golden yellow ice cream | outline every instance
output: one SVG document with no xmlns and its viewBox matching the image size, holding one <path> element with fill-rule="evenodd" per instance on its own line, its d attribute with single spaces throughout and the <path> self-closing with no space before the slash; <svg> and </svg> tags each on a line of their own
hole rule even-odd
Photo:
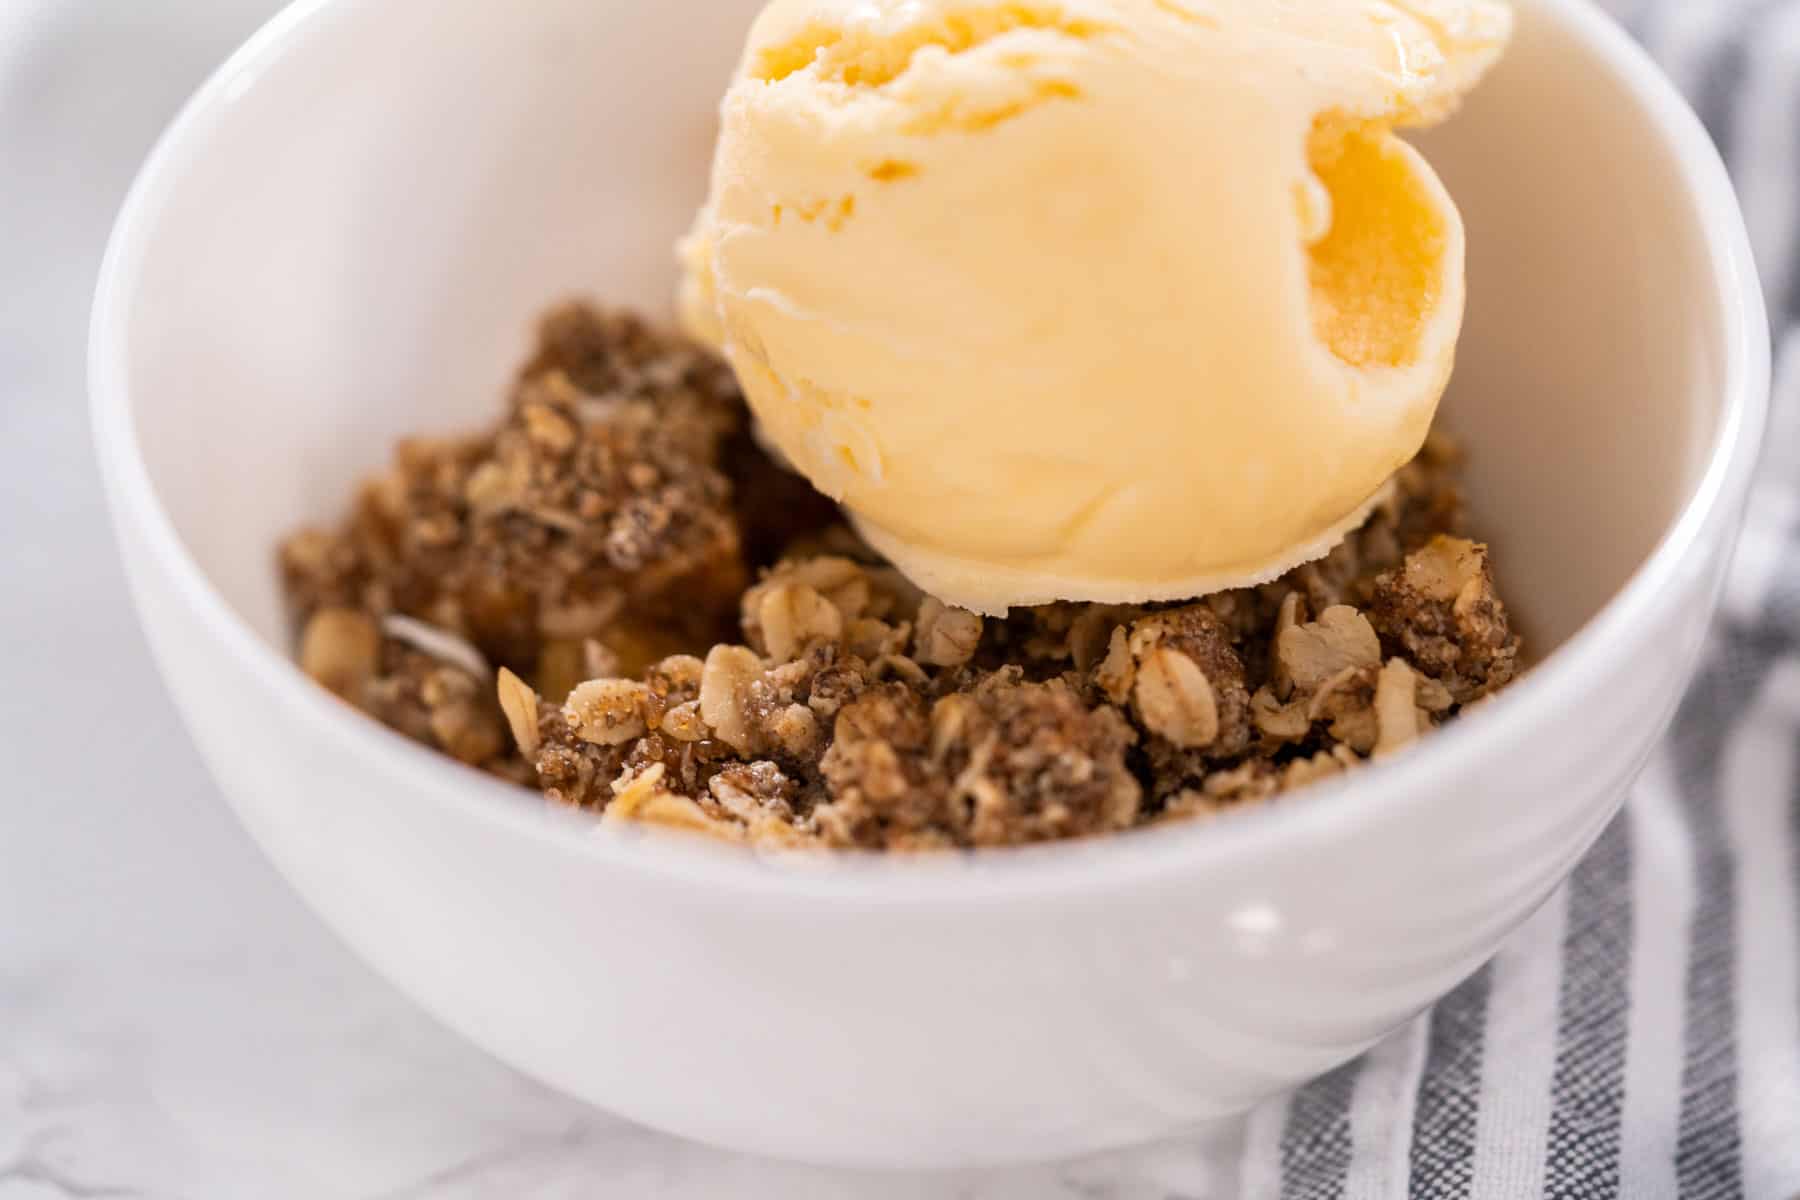
<svg viewBox="0 0 1800 1200">
<path fill-rule="evenodd" d="M 1457 210 L 1424 159 L 1391 130 L 1440 120 L 1500 54 L 1511 28 L 1508 7 L 1490 0 L 1080 0 L 994 4 L 968 0 L 774 0 L 759 17 L 725 102 L 710 196 L 684 249 L 683 320 L 730 359 L 767 437 L 822 490 L 843 502 L 868 540 L 933 595 L 983 612 L 1055 599 L 1129 601 L 1182 598 L 1269 578 L 1332 547 L 1421 443 L 1450 372 L 1463 309 L 1463 230 Z"/>
</svg>

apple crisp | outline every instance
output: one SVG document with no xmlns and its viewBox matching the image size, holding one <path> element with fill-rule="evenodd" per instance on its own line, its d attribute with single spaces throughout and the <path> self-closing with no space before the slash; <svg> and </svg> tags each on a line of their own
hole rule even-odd
<svg viewBox="0 0 1800 1200">
<path fill-rule="evenodd" d="M 835 507 L 759 449 L 732 373 L 709 353 L 630 314 L 571 304 L 550 314 L 496 424 L 473 436 L 401 442 L 388 469 L 363 484 L 342 524 L 294 533 L 278 554 L 302 669 L 321 685 L 394 730 L 465 762 L 611 820 L 647 822 L 764 844 L 903 850 L 999 846 L 1115 831 L 1252 803 L 1394 753 L 1515 677 L 1520 654 L 1483 545 L 1468 538 L 1454 446 L 1438 435 L 1399 473 L 1369 521 L 1328 556 L 1266 585 L 1173 605 L 1056 604 L 989 619 L 925 596 L 846 529 Z"/>
</svg>

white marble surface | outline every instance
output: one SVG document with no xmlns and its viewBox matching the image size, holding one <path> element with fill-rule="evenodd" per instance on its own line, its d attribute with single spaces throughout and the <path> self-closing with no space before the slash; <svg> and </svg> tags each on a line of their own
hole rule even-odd
<svg viewBox="0 0 1800 1200">
<path fill-rule="evenodd" d="M 124 595 L 87 445 L 81 356 L 87 304 L 106 228 L 134 168 L 160 127 L 210 67 L 276 6 L 273 0 L 0 0 L 0 678 L 0 1091 L 0 1200 L 115 1196 L 332 1200 L 339 1198 L 784 1197 L 1144 1198 L 1231 1196 L 1230 1143 L 1153 1148 L 1089 1163 L 967 1175 L 871 1176 L 819 1171 L 726 1155 L 649 1133 L 548 1092 L 453 1038 L 370 973 L 309 916 L 232 822 L 157 682 Z"/>
</svg>

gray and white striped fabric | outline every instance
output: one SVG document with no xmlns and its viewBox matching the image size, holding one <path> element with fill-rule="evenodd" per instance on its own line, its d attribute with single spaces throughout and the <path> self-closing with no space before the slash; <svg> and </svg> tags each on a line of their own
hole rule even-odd
<svg viewBox="0 0 1800 1200">
<path fill-rule="evenodd" d="M 1489 965 L 1416 1022 L 1358 1060 L 1252 1116 L 1240 1177 L 1246 1200 L 1513 1200 L 1525 1197 L 1726 1200 L 1795 1200 L 1800 1191 L 1800 0 L 1613 0 L 1607 5 L 1654 53 L 1695 105 L 1725 155 L 1739 189 L 1779 339 L 1775 409 L 1759 482 L 1716 632 L 1671 734 L 1622 814 L 1559 892 Z"/>
</svg>

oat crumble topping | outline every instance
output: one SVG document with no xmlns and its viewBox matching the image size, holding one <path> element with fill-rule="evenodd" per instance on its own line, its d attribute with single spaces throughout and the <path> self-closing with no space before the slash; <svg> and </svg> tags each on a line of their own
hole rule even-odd
<svg viewBox="0 0 1800 1200">
<path fill-rule="evenodd" d="M 763 844 L 909 850 L 995 846 L 1103 833 L 1253 803 L 1396 752 L 1516 676 L 1520 654 L 1482 544 L 1467 539 L 1455 447 L 1435 434 L 1363 528 L 1330 554 L 1267 585 L 1171 606 L 1057 604 L 987 619 L 923 595 L 840 524 L 836 509 L 756 447 L 736 381 L 718 359 L 630 314 L 574 304 L 552 311 L 496 425 L 471 437 L 402 441 L 389 469 L 366 482 L 342 525 L 294 533 L 278 556 L 302 668 L 323 686 L 393 729 L 470 764 L 613 820 L 646 822 Z"/>
</svg>

